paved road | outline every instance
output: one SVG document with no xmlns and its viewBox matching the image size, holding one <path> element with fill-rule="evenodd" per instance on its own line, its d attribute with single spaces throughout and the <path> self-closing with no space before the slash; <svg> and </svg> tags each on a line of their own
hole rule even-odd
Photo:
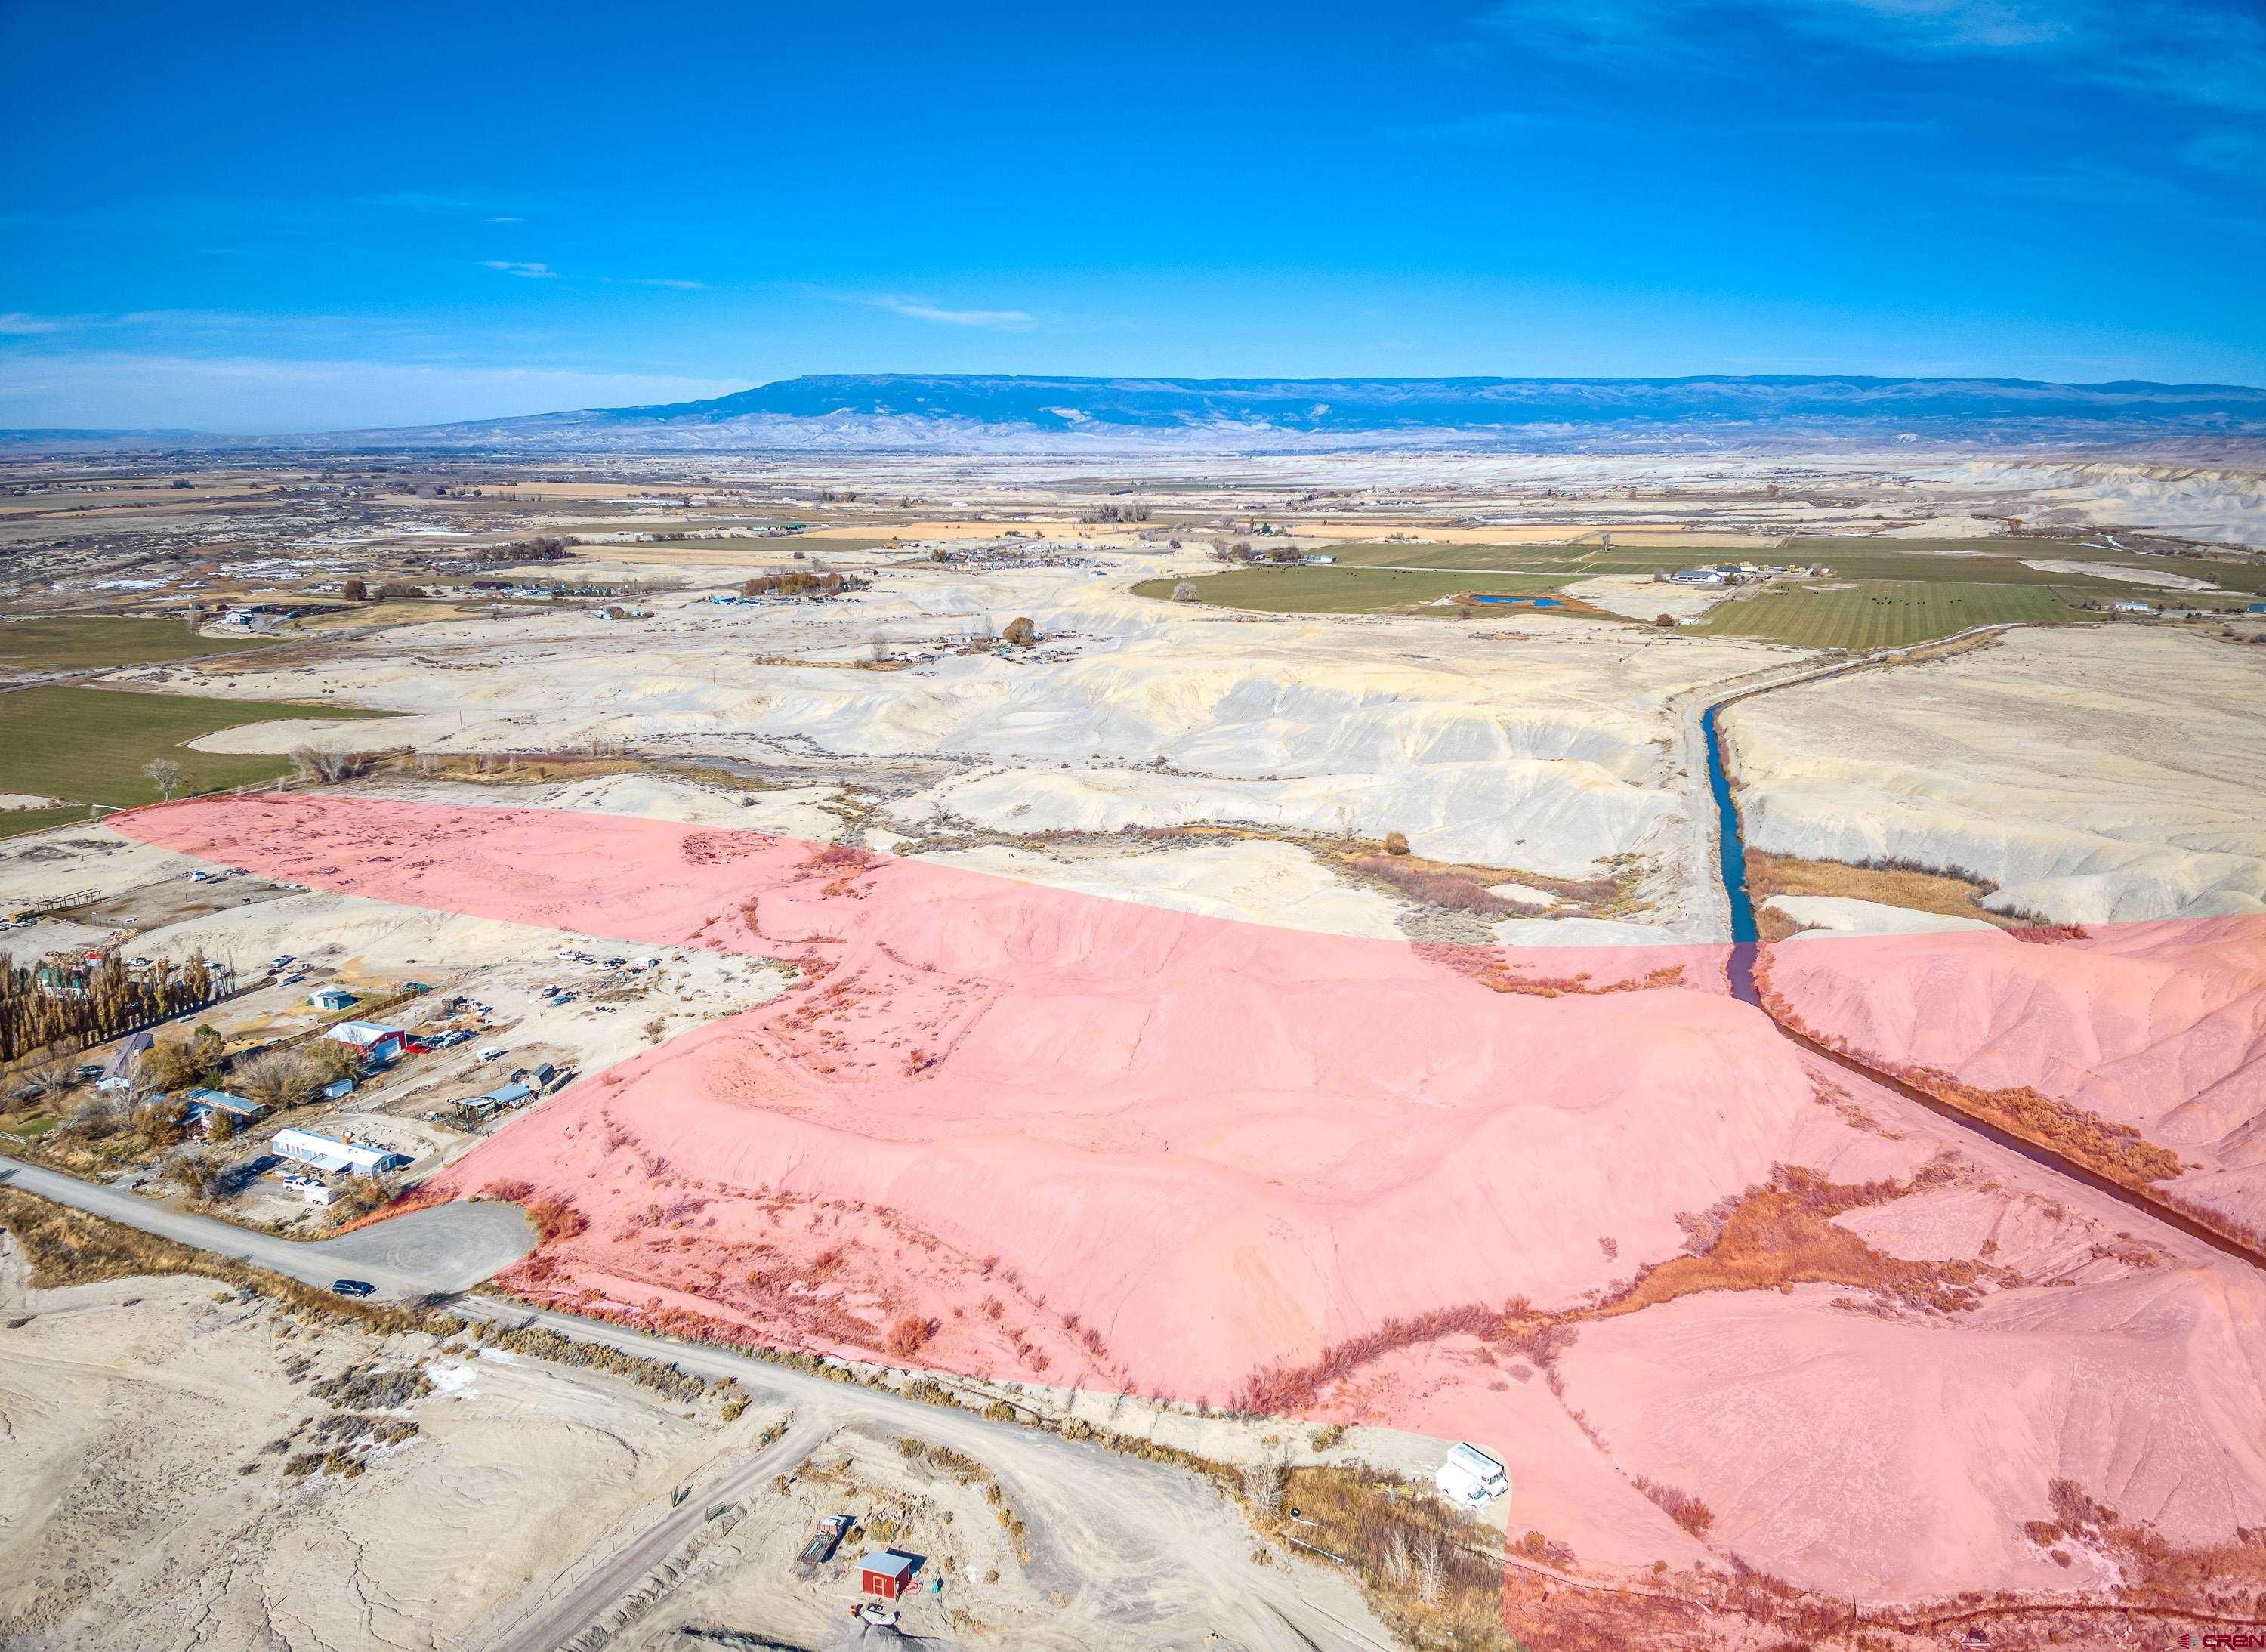
<svg viewBox="0 0 2266 1652">
<path fill-rule="evenodd" d="M 260 1266 L 302 1282 L 325 1287 L 340 1276 L 363 1279 L 377 1286 L 381 1297 L 405 1297 L 462 1291 L 528 1254 L 536 1237 L 518 1206 L 494 1202 L 457 1202 L 412 1213 L 336 1238 L 312 1241 L 284 1239 L 166 1207 L 127 1189 L 96 1184 L 0 1156 L 0 1186 L 11 1187 L 194 1247 Z"/>
</svg>

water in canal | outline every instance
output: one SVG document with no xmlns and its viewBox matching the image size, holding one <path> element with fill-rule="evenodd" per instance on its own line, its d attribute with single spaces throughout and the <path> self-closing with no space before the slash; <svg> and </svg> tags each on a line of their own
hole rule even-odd
<svg viewBox="0 0 2266 1652">
<path fill-rule="evenodd" d="M 1729 962 L 1729 981 L 1735 996 L 1743 1002 L 1758 1003 L 1753 979 L 1758 939 L 1756 921 L 1747 887 L 1744 852 L 1737 812 L 1731 793 L 1718 720 L 1721 705 L 1707 707 L 1702 719 L 1711 793 L 1718 812 L 1719 868 L 1730 909 L 1732 948 Z"/>
</svg>

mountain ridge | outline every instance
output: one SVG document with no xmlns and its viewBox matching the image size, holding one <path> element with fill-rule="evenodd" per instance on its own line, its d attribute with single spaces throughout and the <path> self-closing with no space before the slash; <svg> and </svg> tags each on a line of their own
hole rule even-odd
<svg viewBox="0 0 2266 1652">
<path fill-rule="evenodd" d="M 1865 442 L 2022 443 L 2266 438 L 2266 388 L 2207 383 L 2171 384 L 2128 379 L 2076 384 L 2030 379 L 1854 375 L 1698 375 L 1619 378 L 1504 376 L 1278 378 L 894 373 L 801 375 L 707 398 L 391 428 L 286 436 L 194 438 L 182 432 L 103 432 L 99 439 L 263 448 L 418 447 L 489 450 L 1057 450 L 1212 449 L 1254 451 L 1435 446 L 1545 450 L 1586 445 L 1739 446 Z M 33 435 L 0 431 L 0 443 Z"/>
</svg>

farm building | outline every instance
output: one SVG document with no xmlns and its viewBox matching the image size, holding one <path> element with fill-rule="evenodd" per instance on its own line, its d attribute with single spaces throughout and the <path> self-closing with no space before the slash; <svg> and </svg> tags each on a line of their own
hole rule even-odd
<svg viewBox="0 0 2266 1652">
<path fill-rule="evenodd" d="M 2152 603 L 2144 601 L 2135 600 L 2117 600 L 2110 604 L 2113 612 L 2146 614 L 2155 611 Z"/>
<path fill-rule="evenodd" d="M 374 1175 L 405 1166 L 413 1162 L 406 1155 L 293 1127 L 279 1129 L 269 1144 L 277 1155 L 334 1174 Z"/>
<path fill-rule="evenodd" d="M 331 986 L 318 989 L 307 996 L 308 1005 L 327 1011 L 339 1011 L 351 1007 L 357 1000 L 356 995 L 344 988 Z"/>
<path fill-rule="evenodd" d="M 534 1098 L 536 1092 L 526 1084 L 514 1081 L 479 1095 L 460 1100 L 456 1105 L 458 1112 L 469 1120 L 476 1121 L 484 1120 L 501 1111 L 520 1107 Z"/>
<path fill-rule="evenodd" d="M 329 1028 L 326 1037 L 354 1046 L 361 1051 L 365 1060 L 373 1065 L 384 1065 L 402 1055 L 409 1036 L 405 1029 L 369 1021 L 348 1020 Z"/>
<path fill-rule="evenodd" d="M 1726 583 L 1726 576 L 1720 571 L 1710 568 L 1687 568 L 1679 570 L 1670 575 L 1670 582 L 1697 586 L 1715 586 Z"/>
<path fill-rule="evenodd" d="M 869 1552 L 859 1561 L 861 1592 L 889 1599 L 898 1598 L 910 1585 L 911 1580 L 922 1563 L 921 1557 L 892 1549 Z"/>
<path fill-rule="evenodd" d="M 216 1117 L 227 1117 L 233 1127 L 241 1128 L 267 1116 L 267 1107 L 232 1093 L 204 1087 L 191 1089 L 184 1094 L 182 1122 L 199 1128 L 209 1135 Z"/>
</svg>

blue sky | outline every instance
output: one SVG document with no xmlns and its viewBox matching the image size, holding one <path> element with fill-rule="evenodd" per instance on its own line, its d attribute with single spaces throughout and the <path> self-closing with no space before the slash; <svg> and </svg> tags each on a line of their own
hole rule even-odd
<svg viewBox="0 0 2266 1652">
<path fill-rule="evenodd" d="M 402 423 L 695 396 L 803 372 L 907 370 L 1310 376 L 1859 371 L 2266 382 L 2266 10 L 2255 0 L 1502 0 L 1492 4 L 198 4 L 0 0 L 0 425 L 178 426 L 258 431 Z"/>
</svg>

